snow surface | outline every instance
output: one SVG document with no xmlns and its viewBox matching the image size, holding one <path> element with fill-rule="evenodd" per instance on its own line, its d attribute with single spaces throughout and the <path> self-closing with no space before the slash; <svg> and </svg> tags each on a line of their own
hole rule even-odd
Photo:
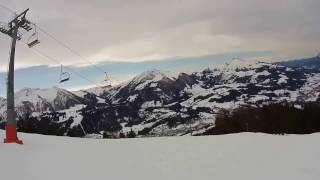
<svg viewBox="0 0 320 180">
<path fill-rule="evenodd" d="M 86 139 L 48 136 L 19 133 L 20 138 L 24 141 L 24 145 L 8 144 L 0 143 L 0 167 L 1 179 L 6 180 L 93 180 L 104 179 L 161 180 L 210 180 L 214 179 L 225 180 L 238 179 L 251 180 L 268 180 L 275 179 L 298 180 L 317 180 L 320 176 L 320 147 L 319 142 L 320 134 L 302 135 L 284 135 L 286 136 L 246 133 L 228 135 L 197 137 L 188 136 L 165 138 L 145 138 L 110 140 Z M 0 130 L 0 135 L 4 137 L 4 132 Z"/>
<path fill-rule="evenodd" d="M 281 84 L 287 83 L 287 80 L 290 79 L 286 76 L 282 74 L 278 75 L 280 76 L 280 78 L 277 83 L 280 85 Z"/>
<path fill-rule="evenodd" d="M 63 122 L 63 121 L 67 120 L 72 117 L 73 119 L 73 124 L 72 122 L 71 127 L 75 126 L 80 124 L 83 118 L 82 114 L 77 112 L 87 106 L 82 104 L 81 104 L 77 104 L 79 105 L 76 105 L 67 109 L 59 111 L 59 112 L 66 113 L 65 117 L 59 117 L 59 122 Z"/>
<path fill-rule="evenodd" d="M 135 94 L 130 96 L 126 99 L 130 102 L 134 102 L 135 100 L 138 96 L 138 94 Z"/>
</svg>

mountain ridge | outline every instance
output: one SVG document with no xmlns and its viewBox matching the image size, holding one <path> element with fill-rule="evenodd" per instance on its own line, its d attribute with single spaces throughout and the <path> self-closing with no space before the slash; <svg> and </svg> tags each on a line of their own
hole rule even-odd
<svg viewBox="0 0 320 180">
<path fill-rule="evenodd" d="M 320 102 L 320 70 L 312 67 L 296 67 L 283 64 L 259 62 L 246 62 L 242 64 L 243 60 L 237 60 L 216 68 L 207 68 L 200 72 L 188 73 L 182 73 L 173 77 L 158 70 L 150 70 L 138 75 L 128 82 L 120 84 L 114 87 L 109 87 L 98 93 L 94 92 L 83 91 L 81 95 L 59 89 L 36 90 L 25 89 L 21 92 L 23 98 L 36 97 L 37 102 L 26 101 L 30 104 L 23 103 L 23 108 L 16 108 L 21 112 L 19 117 L 24 124 L 20 125 L 20 129 L 35 132 L 82 137 L 91 134 L 114 134 L 134 132 L 140 136 L 176 136 L 202 132 L 215 126 L 215 118 L 221 111 L 234 109 L 244 106 L 261 106 L 275 103 L 288 102 L 298 106 L 306 102 Z M 40 101 L 53 107 L 46 111 L 36 111 L 35 104 Z M 58 98 L 47 98 L 38 91 L 44 91 L 48 94 L 56 94 Z M 34 122 L 35 126 L 29 127 L 28 121 Z M 61 105 L 57 107 L 53 106 L 55 102 Z M 33 95 L 40 95 L 41 98 Z"/>
</svg>

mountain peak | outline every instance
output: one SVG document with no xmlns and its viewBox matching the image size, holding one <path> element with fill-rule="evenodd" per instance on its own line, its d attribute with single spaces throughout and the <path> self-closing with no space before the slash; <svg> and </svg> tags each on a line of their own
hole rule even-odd
<svg viewBox="0 0 320 180">
<path fill-rule="evenodd" d="M 243 65 L 241 64 L 245 63 L 246 60 L 238 58 L 233 58 L 230 62 L 229 64 L 232 65 L 230 64 L 235 65 Z"/>
<path fill-rule="evenodd" d="M 232 61 L 228 62 L 223 65 L 222 64 L 222 69 L 227 70 L 232 70 L 246 68 L 257 68 L 263 65 L 267 64 L 269 63 L 262 62 L 255 59 L 247 60 L 236 58 L 235 57 Z"/>
<path fill-rule="evenodd" d="M 69 91 L 62 89 L 58 87 L 53 87 L 51 88 L 47 88 L 43 89 L 37 88 L 24 88 L 19 91 L 15 93 L 15 98 L 16 104 L 21 104 L 25 101 L 27 101 L 31 102 L 35 104 L 40 101 L 45 100 L 48 102 L 52 102 L 59 96 L 73 96 Z"/>
<path fill-rule="evenodd" d="M 47 88 L 43 89 L 37 88 L 29 88 L 25 87 L 27 88 L 23 88 L 15 93 L 15 105 L 17 109 L 18 114 L 22 115 L 23 114 L 30 111 L 34 112 L 53 111 L 57 111 L 70 108 L 75 105 L 82 104 L 84 103 L 84 99 L 64 89 L 57 87 Z M 0 117 L 6 110 L 5 103 L 6 105 L 6 99 L 0 97 Z M 28 109 L 28 111 L 25 110 Z"/>
<path fill-rule="evenodd" d="M 175 78 L 171 74 L 167 72 L 163 72 L 157 69 L 150 69 L 152 70 L 148 70 L 136 76 L 130 81 L 120 85 L 120 87 L 128 87 L 129 89 L 133 89 L 138 90 L 142 89 L 146 86 L 150 84 L 158 82 L 165 79 L 168 80 L 172 80 Z"/>
<path fill-rule="evenodd" d="M 164 78 L 169 78 L 168 75 L 167 75 L 163 72 L 159 70 L 155 69 L 151 69 L 151 70 L 146 71 L 137 76 L 133 78 L 133 82 L 138 83 L 144 82 L 147 81 L 159 81 L 163 79 Z"/>
</svg>

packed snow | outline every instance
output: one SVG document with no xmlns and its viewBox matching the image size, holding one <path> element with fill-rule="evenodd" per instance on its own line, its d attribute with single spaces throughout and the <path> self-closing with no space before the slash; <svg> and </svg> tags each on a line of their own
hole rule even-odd
<svg viewBox="0 0 320 180">
<path fill-rule="evenodd" d="M 225 180 L 235 179 L 254 180 L 286 179 L 291 180 L 317 180 L 320 176 L 319 156 L 320 148 L 319 142 L 320 134 L 302 135 L 273 135 L 246 133 L 227 135 L 199 137 L 183 136 L 184 137 L 122 139 L 116 140 L 86 139 L 48 136 L 18 133 L 25 145 L 7 144 L 0 143 L 0 164 L 1 180 L 75 180 L 121 179 L 144 180 L 210 180 L 214 179 Z M 4 132 L 0 130 L 0 136 L 4 137 Z"/>
</svg>

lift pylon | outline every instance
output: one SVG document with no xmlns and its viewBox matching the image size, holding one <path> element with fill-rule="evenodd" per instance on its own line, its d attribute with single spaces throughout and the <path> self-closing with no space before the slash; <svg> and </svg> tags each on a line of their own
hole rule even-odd
<svg viewBox="0 0 320 180">
<path fill-rule="evenodd" d="M 16 41 L 21 39 L 21 36 L 17 35 L 20 27 L 26 31 L 28 31 L 32 30 L 31 23 L 25 18 L 26 14 L 29 9 L 27 9 L 21 13 L 20 14 L 15 16 L 15 18 L 8 23 L 8 27 L 6 28 L 4 27 L 0 28 L 0 32 L 1 32 L 11 37 L 11 46 L 10 55 L 9 68 L 7 82 L 7 119 L 5 128 L 6 132 L 6 137 L 4 140 L 5 143 L 12 143 L 23 144 L 23 142 L 17 138 L 17 125 L 15 108 L 14 97 L 14 67 L 15 53 Z"/>
</svg>

